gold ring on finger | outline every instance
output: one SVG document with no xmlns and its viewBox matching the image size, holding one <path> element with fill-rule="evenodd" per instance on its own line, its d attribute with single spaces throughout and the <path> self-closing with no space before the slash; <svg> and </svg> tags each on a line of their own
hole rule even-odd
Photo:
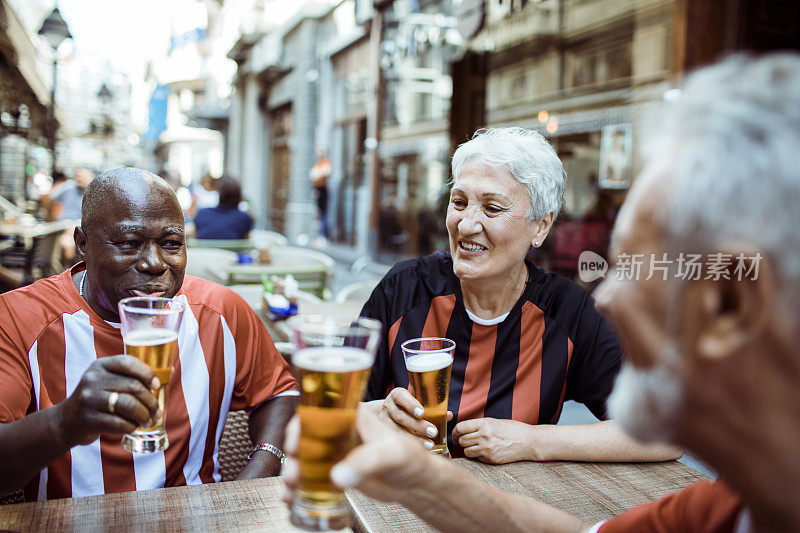
<svg viewBox="0 0 800 533">
<path fill-rule="evenodd" d="M 108 398 L 108 411 L 112 414 L 114 414 L 116 405 L 119 398 L 119 394 L 116 392 L 111 392 Z"/>
</svg>

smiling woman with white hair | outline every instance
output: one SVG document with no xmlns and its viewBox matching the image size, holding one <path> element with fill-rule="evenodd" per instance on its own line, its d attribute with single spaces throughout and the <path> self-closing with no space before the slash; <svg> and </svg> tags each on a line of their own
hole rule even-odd
<svg viewBox="0 0 800 533">
<path fill-rule="evenodd" d="M 585 404 L 600 420 L 606 419 L 606 401 L 620 367 L 621 350 L 613 333 L 595 309 L 592 298 L 576 284 L 525 261 L 528 250 L 543 244 L 563 203 L 566 174 L 553 148 L 539 133 L 519 128 L 483 129 L 456 150 L 452 162 L 453 180 L 446 220 L 451 251 L 399 263 L 382 280 L 362 310 L 362 315 L 381 320 L 386 330 L 372 371 L 367 396 L 384 418 L 421 437 L 429 448 L 439 429 L 423 419 L 423 408 L 407 390 L 408 377 L 400 344 L 417 337 L 445 337 L 456 341 L 448 408 L 454 415 L 447 428 L 450 452 L 494 463 L 528 460 L 648 461 L 674 459 L 681 454 L 673 448 L 642 446 L 625 437 L 611 421 L 575 426 L 556 426 L 564 400 L 573 399 Z"/>
</svg>

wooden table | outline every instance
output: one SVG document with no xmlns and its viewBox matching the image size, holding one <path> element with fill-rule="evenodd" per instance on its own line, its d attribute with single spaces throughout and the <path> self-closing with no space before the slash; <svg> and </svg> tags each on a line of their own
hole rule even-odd
<svg viewBox="0 0 800 533">
<path fill-rule="evenodd" d="M 258 530 L 276 532 L 297 532 L 289 522 L 287 507 L 280 499 L 284 487 L 280 477 L 95 496 L 0 506 L 0 530 L 72 531 L 117 530 L 178 531 L 184 530 L 227 531 Z M 633 506 L 653 500 L 706 477 L 677 462 L 642 464 L 542 463 L 529 462 L 492 466 L 464 459 L 455 459 L 456 463 L 491 485 L 506 491 L 535 497 L 544 502 L 567 511 L 591 523 L 613 516 Z M 355 491 L 347 491 L 355 517 L 353 530 L 362 533 L 403 532 L 414 533 L 434 531 L 402 506 L 375 501 Z"/>
<path fill-rule="evenodd" d="M 709 478 L 676 461 L 634 464 L 551 462 L 521 462 L 502 465 L 490 465 L 466 459 L 454 459 L 454 462 L 485 482 L 503 491 L 533 497 L 552 506 L 566 511 L 591 524 L 617 515 L 630 508 L 680 490 L 691 483 Z M 400 505 L 376 501 L 356 491 L 348 491 L 348 497 L 356 518 L 353 529 L 359 533 L 409 533 L 436 531 Z"/>
<path fill-rule="evenodd" d="M 143 491 L 11 505 L 0 507 L 0 530 L 29 531 L 87 531 L 110 530 L 166 531 L 196 530 L 201 531 L 243 531 L 298 532 L 290 523 L 288 509 L 280 499 L 284 485 L 280 478 L 240 481 Z"/>
</svg>

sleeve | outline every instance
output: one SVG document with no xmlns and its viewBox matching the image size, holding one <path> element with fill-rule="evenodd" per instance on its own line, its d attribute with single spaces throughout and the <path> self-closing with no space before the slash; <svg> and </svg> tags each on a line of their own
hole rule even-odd
<svg viewBox="0 0 800 533">
<path fill-rule="evenodd" d="M 575 329 L 570 337 L 574 342 L 572 362 L 567 377 L 567 389 L 566 398 L 575 400 L 586 405 L 599 420 L 607 419 L 606 401 L 612 390 L 616 376 L 620 369 L 622 358 L 621 347 L 609 324 L 596 309 L 593 298 L 584 291 Z"/>
<path fill-rule="evenodd" d="M 236 375 L 231 405 L 232 410 L 250 410 L 278 395 L 290 394 L 295 395 L 299 394 L 299 389 L 288 364 L 278 351 L 264 325 L 254 312 L 240 296 L 231 292 L 224 297 L 231 299 L 231 305 L 226 306 L 226 320 L 230 326 L 236 349 Z"/>
<path fill-rule="evenodd" d="M 18 420 L 25 416 L 30 406 L 32 385 L 27 353 L 19 336 L 6 300 L 2 299 L 0 303 L 0 343 L 0 423 L 6 423 Z"/>
<path fill-rule="evenodd" d="M 599 529 L 600 533 L 650 533 L 681 533 L 689 531 L 699 533 L 706 533 L 732 531 L 742 507 L 741 499 L 721 482 L 706 482 L 694 483 L 681 491 L 667 496 L 659 500 L 635 507 L 604 523 Z"/>
<path fill-rule="evenodd" d="M 382 336 L 372 369 L 364 400 L 371 401 L 385 398 L 387 389 L 392 382 L 390 359 L 390 332 L 392 328 L 391 310 L 392 295 L 395 291 L 388 273 L 374 290 L 362 309 L 360 316 L 377 319 L 382 325 Z"/>
</svg>

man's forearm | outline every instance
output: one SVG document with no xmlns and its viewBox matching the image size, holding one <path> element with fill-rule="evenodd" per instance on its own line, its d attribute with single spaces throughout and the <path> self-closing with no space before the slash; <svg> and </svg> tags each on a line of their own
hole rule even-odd
<svg viewBox="0 0 800 533">
<path fill-rule="evenodd" d="M 398 501 L 440 531 L 458 533 L 495 531 L 512 532 L 562 532 L 576 533 L 586 531 L 589 526 L 576 517 L 531 498 L 505 493 L 491 487 L 471 476 L 464 470 L 442 458 L 429 456 L 429 465 L 424 469 L 426 480 L 416 489 L 398 491 Z"/>
<path fill-rule="evenodd" d="M 249 434 L 254 444 L 270 444 L 282 450 L 286 425 L 293 415 L 298 401 L 298 396 L 279 396 L 261 405 L 249 415 Z M 236 479 L 247 479 L 280 475 L 281 466 L 278 457 L 269 451 L 260 451 L 253 454 L 252 458 Z"/>
<path fill-rule="evenodd" d="M 554 425 L 541 425 L 533 427 L 534 442 L 532 442 L 530 460 L 555 460 L 609 462 L 639 462 L 662 461 L 677 459 L 682 455 L 682 450 L 676 447 L 662 444 L 646 445 L 634 440 L 625 434 L 619 426 L 611 420 L 587 424 L 562 426 Z"/>
<path fill-rule="evenodd" d="M 23 487 L 31 479 L 45 467 L 53 462 L 69 450 L 71 446 L 67 443 L 57 421 L 59 405 L 30 414 L 21 420 L 0 425 L 0 494 L 5 494 Z"/>
</svg>

